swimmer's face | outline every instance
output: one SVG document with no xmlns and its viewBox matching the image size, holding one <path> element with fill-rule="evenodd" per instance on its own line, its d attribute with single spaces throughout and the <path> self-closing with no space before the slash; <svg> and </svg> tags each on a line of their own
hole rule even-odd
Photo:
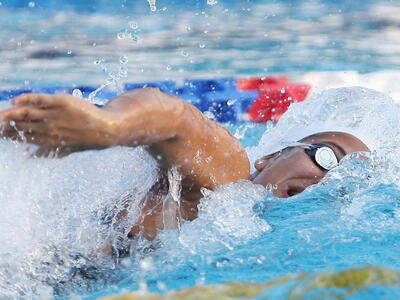
<svg viewBox="0 0 400 300">
<path fill-rule="evenodd" d="M 291 147 L 282 151 L 271 154 L 258 159 L 255 163 L 256 172 L 250 177 L 254 183 L 263 185 L 264 187 L 273 186 L 272 192 L 275 196 L 285 198 L 301 193 L 307 187 L 317 183 L 326 175 L 327 171 L 318 166 L 306 153 L 303 147 Z M 355 152 L 370 151 L 368 147 L 357 138 L 349 134 L 340 132 L 323 132 L 304 138 L 300 142 L 308 144 L 324 144 L 333 150 L 339 162 L 345 155 Z"/>
</svg>

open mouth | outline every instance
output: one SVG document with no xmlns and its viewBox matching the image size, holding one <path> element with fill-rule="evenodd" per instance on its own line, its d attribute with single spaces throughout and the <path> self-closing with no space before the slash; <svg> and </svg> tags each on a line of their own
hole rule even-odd
<svg viewBox="0 0 400 300">
<path fill-rule="evenodd" d="M 287 191 L 286 190 L 287 197 L 291 197 L 295 195 L 299 194 L 304 191 L 305 188 L 300 186 L 295 186 L 293 187 L 289 187 Z"/>
</svg>

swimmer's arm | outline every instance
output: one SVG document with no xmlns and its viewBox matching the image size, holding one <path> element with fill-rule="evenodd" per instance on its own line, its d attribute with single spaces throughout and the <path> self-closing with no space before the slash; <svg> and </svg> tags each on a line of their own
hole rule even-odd
<svg viewBox="0 0 400 300">
<path fill-rule="evenodd" d="M 0 112 L 0 120 L 5 121 L 13 120 L 17 128 L 24 133 L 24 137 L 28 141 L 45 147 L 65 149 L 72 151 L 78 151 L 88 149 L 100 149 L 118 145 L 150 145 L 150 150 L 161 162 L 166 168 L 177 165 L 184 176 L 184 183 L 189 189 L 194 190 L 204 187 L 212 189 L 221 184 L 249 178 L 249 162 L 245 151 L 238 141 L 223 127 L 206 118 L 196 108 L 179 98 L 159 92 L 157 89 L 140 89 L 120 95 L 112 100 L 104 108 L 100 109 L 84 100 L 76 98 L 70 95 L 55 95 L 29 94 L 18 97 L 13 100 L 14 106 L 10 109 Z M 12 138 L 18 138 L 14 126 L 10 126 L 9 122 L 5 122 L 3 135 Z"/>
<path fill-rule="evenodd" d="M 219 185 L 249 178 L 249 163 L 246 152 L 238 140 L 225 128 L 205 117 L 198 109 L 181 99 L 161 92 L 157 89 L 143 89 L 126 93 L 116 98 L 103 108 L 105 110 L 120 116 L 120 122 L 117 126 L 120 139 L 117 144 L 130 145 L 150 145 L 150 151 L 167 169 L 176 164 L 184 176 L 184 184 L 188 189 L 197 190 L 202 187 L 213 189 Z"/>
</svg>

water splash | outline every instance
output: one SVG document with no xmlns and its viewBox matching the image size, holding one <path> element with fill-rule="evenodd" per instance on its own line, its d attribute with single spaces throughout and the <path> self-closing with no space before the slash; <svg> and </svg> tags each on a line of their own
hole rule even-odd
<svg viewBox="0 0 400 300">
<path fill-rule="evenodd" d="M 0 233 L 0 240 L 3 245 L 0 251 L 0 294 L 7 299 L 34 298 L 38 296 L 49 298 L 56 294 L 70 293 L 74 288 L 89 286 L 105 269 L 111 270 L 116 262 L 99 258 L 99 253 L 110 245 L 119 245 L 122 237 L 126 239 L 126 232 L 133 221 L 138 211 L 134 209 L 153 184 L 157 173 L 156 164 L 143 149 L 115 148 L 102 151 L 90 151 L 73 154 L 62 159 L 33 158 L 36 147 L 0 140 L 0 160 L 2 167 L 0 174 L 1 181 L 0 194 L 2 229 Z M 126 224 L 118 223 L 114 213 L 125 207 L 127 196 L 132 207 Z M 112 277 L 109 271 L 107 277 Z"/>
<path fill-rule="evenodd" d="M 154 12 L 157 10 L 156 4 L 156 0 L 148 0 L 148 1 L 150 8 L 151 11 Z"/>
<path fill-rule="evenodd" d="M 75 97 L 79 98 L 83 98 L 83 94 L 81 90 L 79 89 L 75 89 L 72 91 L 72 95 Z"/>
</svg>

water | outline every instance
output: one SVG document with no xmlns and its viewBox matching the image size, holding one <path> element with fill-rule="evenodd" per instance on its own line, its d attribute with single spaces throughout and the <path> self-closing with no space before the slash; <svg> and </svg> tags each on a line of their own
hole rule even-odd
<svg viewBox="0 0 400 300">
<path fill-rule="evenodd" d="M 343 129 L 363 138 L 375 152 L 361 157 L 351 157 L 330 173 L 321 183 L 290 199 L 276 199 L 262 188 L 245 181 L 227 185 L 214 192 L 204 191 L 198 220 L 182 225 L 180 232 L 166 229 L 153 244 L 139 239 L 130 246 L 136 250 L 131 258 L 115 259 L 95 257 L 107 244 L 124 245 L 131 242 L 124 237 L 136 215 L 138 204 L 156 178 L 156 164 L 142 149 L 116 148 L 78 153 L 62 159 L 31 158 L 35 148 L 6 141 L 0 142 L 0 180 L 1 225 L 0 236 L 0 295 L 9 299 L 79 295 L 85 299 L 140 290 L 164 293 L 175 289 L 233 281 L 263 282 L 287 275 L 307 272 L 338 271 L 368 264 L 400 270 L 398 255 L 400 221 L 399 176 L 400 109 L 384 95 L 363 89 L 331 90 L 308 102 L 295 105 L 274 128 L 271 124 L 233 124 L 229 128 L 247 148 L 251 161 L 317 130 Z M 399 101 L 400 5 L 392 1 L 220 1 L 188 1 L 183 4 L 157 0 L 153 12 L 148 1 L 101 1 L 82 3 L 74 0 L 62 5 L 57 1 L 0 1 L 0 88 L 31 86 L 90 84 L 100 87 L 108 83 L 162 79 L 180 80 L 186 77 L 238 76 L 279 72 L 287 72 L 293 79 L 313 83 L 315 92 L 327 87 L 361 84 L 380 90 Z M 383 295 L 394 300 L 400 293 L 398 285 L 386 287 L 371 285 L 355 294 L 354 299 L 376 298 Z M 297 286 L 280 284 L 264 293 L 278 299 L 307 288 L 308 281 L 302 281 Z M 132 200 L 131 214 L 123 225 L 113 219 L 113 212 L 124 205 L 127 198 Z M 329 290 L 313 288 L 315 297 Z"/>
<path fill-rule="evenodd" d="M 0 84 L 1 88 L 29 85 L 103 84 L 108 76 L 92 63 L 99 57 L 103 59 L 108 70 L 117 73 L 121 64 L 118 57 L 125 56 L 130 60 L 125 66 L 128 70 L 128 81 L 167 79 L 178 80 L 187 77 L 207 77 L 290 72 L 294 74 L 315 71 L 347 71 L 370 72 L 399 69 L 400 5 L 393 1 L 220 1 L 215 5 L 207 5 L 207 1 L 157 1 L 157 12 L 151 12 L 148 1 L 106 1 L 81 3 L 77 1 L 69 1 L 65 4 L 50 0 L 37 2 L 34 7 L 29 7 L 28 2 L 7 0 L 0 7 L 0 50 L 2 55 L 0 69 Z M 139 36 L 139 41 L 131 38 L 117 39 L 121 30 L 128 36 Z"/>
</svg>

